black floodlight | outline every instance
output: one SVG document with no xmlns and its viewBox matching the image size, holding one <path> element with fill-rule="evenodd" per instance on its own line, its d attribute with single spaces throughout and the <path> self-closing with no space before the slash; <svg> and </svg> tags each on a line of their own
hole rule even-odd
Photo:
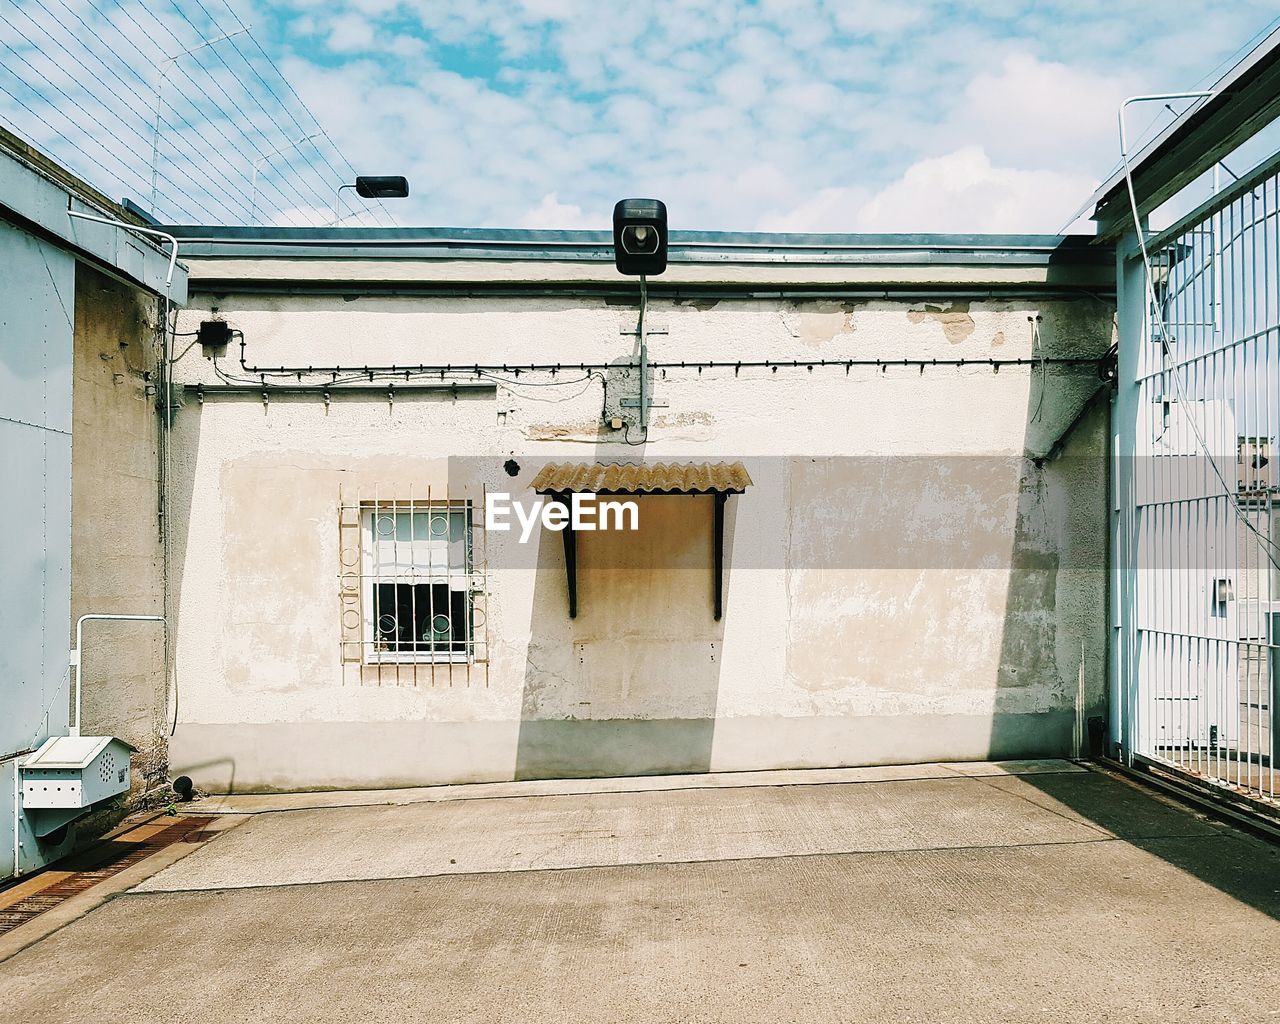
<svg viewBox="0 0 1280 1024">
<path fill-rule="evenodd" d="M 665 204 L 658 200 L 646 199 L 625 199 L 616 204 L 613 216 L 613 229 L 616 267 L 620 273 L 633 276 L 658 275 L 664 272 L 667 262 L 667 214 Z"/>
<path fill-rule="evenodd" d="M 355 183 L 357 194 L 364 198 L 377 199 L 406 198 L 409 194 L 409 184 L 405 176 L 379 175 L 377 176 L 357 176 Z"/>
</svg>

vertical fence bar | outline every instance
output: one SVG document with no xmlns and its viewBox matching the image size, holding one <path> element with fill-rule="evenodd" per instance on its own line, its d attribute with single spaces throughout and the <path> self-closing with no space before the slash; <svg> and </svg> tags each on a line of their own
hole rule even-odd
<svg viewBox="0 0 1280 1024">
<path fill-rule="evenodd" d="M 1117 257 L 1120 349 L 1113 443 L 1113 534 L 1116 665 L 1113 684 L 1122 754 L 1161 762 L 1257 798 L 1274 799 L 1280 741 L 1280 572 L 1276 545 L 1280 503 L 1277 469 L 1280 344 L 1280 177 L 1270 169 L 1246 188 L 1238 184 L 1219 195 L 1201 221 L 1162 236 L 1150 245 L 1151 295 L 1128 235 Z"/>
</svg>

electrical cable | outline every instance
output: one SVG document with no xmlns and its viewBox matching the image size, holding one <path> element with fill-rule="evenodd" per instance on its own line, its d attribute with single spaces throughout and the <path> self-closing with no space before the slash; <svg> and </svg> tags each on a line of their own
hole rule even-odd
<svg viewBox="0 0 1280 1024">
<path fill-rule="evenodd" d="M 1032 323 L 1032 357 L 1039 355 L 1040 383 L 1040 390 L 1037 403 L 1031 417 L 1031 423 L 1038 422 L 1041 416 L 1048 387 L 1048 371 L 1039 328 L 1040 316 L 1036 314 L 1029 317 Z"/>
</svg>

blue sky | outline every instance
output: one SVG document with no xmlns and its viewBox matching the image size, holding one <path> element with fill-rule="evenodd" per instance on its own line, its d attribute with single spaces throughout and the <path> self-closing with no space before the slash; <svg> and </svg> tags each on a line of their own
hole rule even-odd
<svg viewBox="0 0 1280 1024">
<path fill-rule="evenodd" d="M 405 173 L 413 183 L 412 199 L 386 207 L 401 224 L 606 227 L 614 200 L 630 194 L 664 198 L 676 228 L 841 231 L 1052 231 L 1062 223 L 1117 160 L 1115 109 L 1121 97 L 1138 91 L 1186 89 L 1208 79 L 1275 16 L 1274 2 L 1136 3 L 1125 0 L 957 5 L 913 0 L 667 0 L 663 3 L 562 0 L 480 0 L 404 3 L 393 0 L 296 0 L 271 4 L 216 0 L 94 0 L 0 0 L 11 46 L 68 64 L 52 42 L 63 8 L 109 21 L 140 49 L 135 57 L 105 38 L 89 66 L 130 59 L 137 96 L 99 74 L 99 86 L 69 73 L 61 84 L 89 110 L 126 108 L 141 130 L 119 133 L 131 146 L 150 135 L 141 82 L 153 74 L 148 19 L 163 20 L 170 52 L 236 26 L 232 7 L 360 173 Z M 302 135 L 283 115 L 271 122 L 267 87 L 231 61 L 222 68 L 208 50 L 189 59 L 193 99 L 173 96 L 174 123 L 161 149 L 172 182 L 187 180 L 195 193 L 213 173 L 227 175 L 208 219 L 244 220 L 249 165 L 273 143 Z M 306 144 L 263 169 L 265 217 L 282 222 L 323 221 L 334 171 Z M 137 193 L 149 183 L 149 149 L 123 166 L 97 167 L 106 184 Z M 0 113 L 53 150 L 66 145 L 0 92 Z M 212 163 L 196 150 L 203 119 L 221 121 L 220 138 L 240 142 Z M 47 89 L 27 102 L 62 108 L 49 120 L 66 136 L 84 115 Z M 194 97 L 201 74 L 218 77 L 227 100 Z M 94 47 L 83 31 L 69 45 Z M 219 44 L 228 55 L 247 39 Z M 192 132 L 176 123 L 185 109 Z"/>
</svg>

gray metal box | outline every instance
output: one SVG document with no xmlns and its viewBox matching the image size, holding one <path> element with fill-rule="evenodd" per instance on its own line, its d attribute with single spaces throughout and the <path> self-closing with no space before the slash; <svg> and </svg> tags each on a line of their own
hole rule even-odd
<svg viewBox="0 0 1280 1024">
<path fill-rule="evenodd" d="M 64 736 L 50 738 L 20 766 L 23 810 L 83 809 L 127 791 L 130 784 L 130 755 L 134 748 L 122 740 L 113 737 Z"/>
</svg>

